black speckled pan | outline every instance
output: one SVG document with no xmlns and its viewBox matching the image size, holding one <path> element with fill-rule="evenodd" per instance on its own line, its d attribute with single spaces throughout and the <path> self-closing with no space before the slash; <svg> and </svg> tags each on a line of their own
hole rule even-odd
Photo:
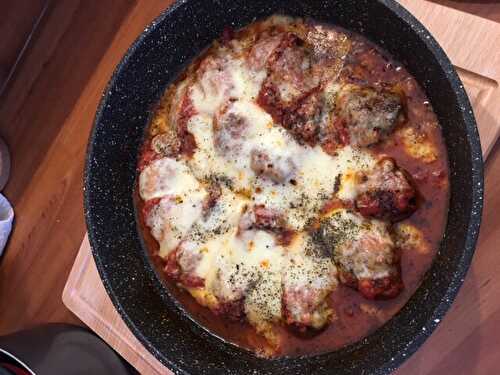
<svg viewBox="0 0 500 375">
<path fill-rule="evenodd" d="M 480 224 L 483 193 L 483 171 L 480 143 L 472 110 L 460 80 L 445 54 L 427 30 L 403 8 L 391 0 L 188 0 L 176 3 L 146 29 L 124 57 L 107 88 L 97 113 L 88 151 L 85 178 L 85 209 L 90 240 L 98 270 L 112 301 L 130 329 L 153 355 L 175 372 L 186 374 L 388 374 L 415 352 L 435 328 L 451 304 L 464 278 L 472 257 Z M 295 16 L 304 16 L 339 25 L 364 35 L 387 50 L 407 67 L 425 89 L 443 128 L 451 170 L 451 200 L 446 232 L 438 255 L 422 285 L 404 308 L 384 326 L 362 341 L 338 351 L 312 357 L 272 360 L 258 358 L 213 336 L 192 322 L 169 295 L 149 261 L 137 230 L 133 199 L 136 159 L 150 111 L 166 87 L 187 64 L 229 25 L 237 28 L 274 13 L 283 13 Z"/>
</svg>

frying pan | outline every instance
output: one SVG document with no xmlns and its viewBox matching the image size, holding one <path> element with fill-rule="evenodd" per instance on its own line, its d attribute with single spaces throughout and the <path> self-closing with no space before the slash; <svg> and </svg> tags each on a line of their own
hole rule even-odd
<svg viewBox="0 0 500 375">
<path fill-rule="evenodd" d="M 146 28 L 129 50 L 117 68 L 105 92 L 97 113 L 89 144 L 85 173 L 85 214 L 94 258 L 105 287 L 116 308 L 132 332 L 151 353 L 174 372 L 185 374 L 267 374 L 276 373 L 299 374 L 387 374 L 396 368 L 422 345 L 447 311 L 463 281 L 473 255 L 481 218 L 483 190 L 483 175 L 480 142 L 472 110 L 464 89 L 452 65 L 438 44 L 425 28 L 403 8 L 392 0 L 187 0 L 177 2 Z M 152 109 L 164 90 L 193 59 L 229 26 L 238 28 L 274 13 L 313 18 L 320 21 L 336 24 L 362 34 L 385 49 L 406 66 L 424 89 L 432 104 L 442 126 L 449 157 L 451 190 L 447 227 L 438 255 L 420 287 L 407 304 L 393 319 L 362 341 L 331 353 L 299 358 L 284 358 L 273 360 L 259 358 L 212 335 L 193 321 L 170 295 L 150 261 L 138 230 L 133 200 L 137 156 Z"/>
</svg>

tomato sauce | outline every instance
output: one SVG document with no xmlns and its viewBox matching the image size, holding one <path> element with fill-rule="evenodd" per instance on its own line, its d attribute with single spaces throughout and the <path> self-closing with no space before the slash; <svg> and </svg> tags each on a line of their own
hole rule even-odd
<svg viewBox="0 0 500 375">
<path fill-rule="evenodd" d="M 401 250 L 401 272 L 405 289 L 396 298 L 382 301 L 365 299 L 359 292 L 340 284 L 329 297 L 328 303 L 335 309 L 336 319 L 321 332 L 302 334 L 278 326 L 282 338 L 280 351 L 276 355 L 294 356 L 330 352 L 357 341 L 375 331 L 395 315 L 406 303 L 421 283 L 437 252 L 444 232 L 447 217 L 449 194 L 448 177 L 449 171 L 445 145 L 437 119 L 427 98 L 421 87 L 402 65 L 392 59 L 389 55 L 361 36 L 344 31 L 352 38 L 352 49 L 347 58 L 342 73 L 342 78 L 349 82 L 377 87 L 397 87 L 404 96 L 406 117 L 404 123 L 386 140 L 369 148 L 374 155 L 386 155 L 394 159 L 400 167 L 408 172 L 419 195 L 417 211 L 400 223 L 411 224 L 420 230 L 429 246 L 427 252 L 421 252 L 405 249 Z M 257 334 L 249 324 L 242 322 L 236 322 L 217 316 L 208 309 L 198 304 L 188 292 L 176 287 L 171 280 L 165 280 L 165 284 L 173 296 L 178 299 L 189 314 L 198 322 L 216 335 L 241 347 L 259 352 L 266 347 L 266 340 Z M 425 162 L 408 154 L 400 132 L 406 128 L 411 128 L 424 136 L 433 145 L 437 155 L 433 162 Z M 158 244 L 151 236 L 144 224 L 144 216 L 140 215 L 140 228 L 159 273 L 163 275 L 164 261 L 157 256 Z M 143 151 L 140 158 L 139 166 L 144 165 L 151 156 L 148 152 Z M 143 212 L 144 202 L 136 195 L 137 212 Z M 193 152 L 188 146 L 186 152 Z"/>
</svg>

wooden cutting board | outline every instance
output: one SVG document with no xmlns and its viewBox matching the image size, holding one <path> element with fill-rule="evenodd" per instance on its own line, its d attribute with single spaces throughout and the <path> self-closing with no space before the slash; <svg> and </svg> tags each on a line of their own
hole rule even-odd
<svg viewBox="0 0 500 375">
<path fill-rule="evenodd" d="M 479 128 L 484 157 L 488 156 L 500 133 L 500 24 L 426 1 L 402 0 L 400 2 L 416 16 L 430 30 L 446 51 L 460 74 L 473 105 Z M 137 369 L 142 374 L 172 374 L 143 347 L 126 326 L 112 304 L 104 289 L 91 254 L 90 244 L 86 235 L 82 243 L 62 296 L 65 305 Z M 459 306 L 477 306 L 476 295 L 469 291 L 470 286 L 466 283 L 449 313 L 436 331 L 417 353 L 409 359 L 397 373 L 414 375 L 439 374 L 446 372 L 469 374 L 473 364 L 467 363 L 455 353 L 460 353 L 464 346 L 474 352 L 488 348 L 478 347 L 477 340 L 470 332 L 481 323 L 480 319 L 473 319 L 479 310 L 462 308 Z M 491 287 L 496 291 L 500 288 L 500 280 L 496 279 L 490 281 L 499 285 Z M 475 275 L 477 283 L 489 282 L 489 280 L 480 280 L 482 275 Z"/>
<path fill-rule="evenodd" d="M 476 119 L 480 127 L 483 154 L 487 156 L 498 138 L 500 130 L 500 24 L 475 16 L 430 2 L 419 0 L 399 0 L 408 10 L 426 26 L 443 48 L 455 66 L 464 84 L 474 109 Z"/>
</svg>

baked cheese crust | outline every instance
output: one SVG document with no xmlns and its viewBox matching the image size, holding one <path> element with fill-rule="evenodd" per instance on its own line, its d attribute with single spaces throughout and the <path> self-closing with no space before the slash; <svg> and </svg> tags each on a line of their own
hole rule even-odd
<svg viewBox="0 0 500 375">
<path fill-rule="evenodd" d="M 236 32 L 228 32 L 187 69 L 183 77 L 169 88 L 157 109 L 149 130 L 150 136 L 139 166 L 138 192 L 144 203 L 144 221 L 159 246 L 159 256 L 165 260 L 165 274 L 193 296 L 198 303 L 227 318 L 248 321 L 276 349 L 280 344 L 275 326 L 290 325 L 300 330 L 321 329 L 336 317 L 327 297 L 342 283 L 355 289 L 369 299 L 394 297 L 403 289 L 399 264 L 400 241 L 393 236 L 392 224 L 410 216 L 417 208 L 417 192 L 408 174 L 392 159 L 374 152 L 372 147 L 400 136 L 409 156 L 430 164 L 438 153 L 431 139 L 412 128 L 405 128 L 406 111 L 404 93 L 396 86 L 356 83 L 345 77 L 344 65 L 353 48 L 350 36 L 341 30 L 301 19 L 274 16 Z M 414 248 L 425 249 L 424 238 L 411 227 L 402 226 L 397 229 Z"/>
</svg>

